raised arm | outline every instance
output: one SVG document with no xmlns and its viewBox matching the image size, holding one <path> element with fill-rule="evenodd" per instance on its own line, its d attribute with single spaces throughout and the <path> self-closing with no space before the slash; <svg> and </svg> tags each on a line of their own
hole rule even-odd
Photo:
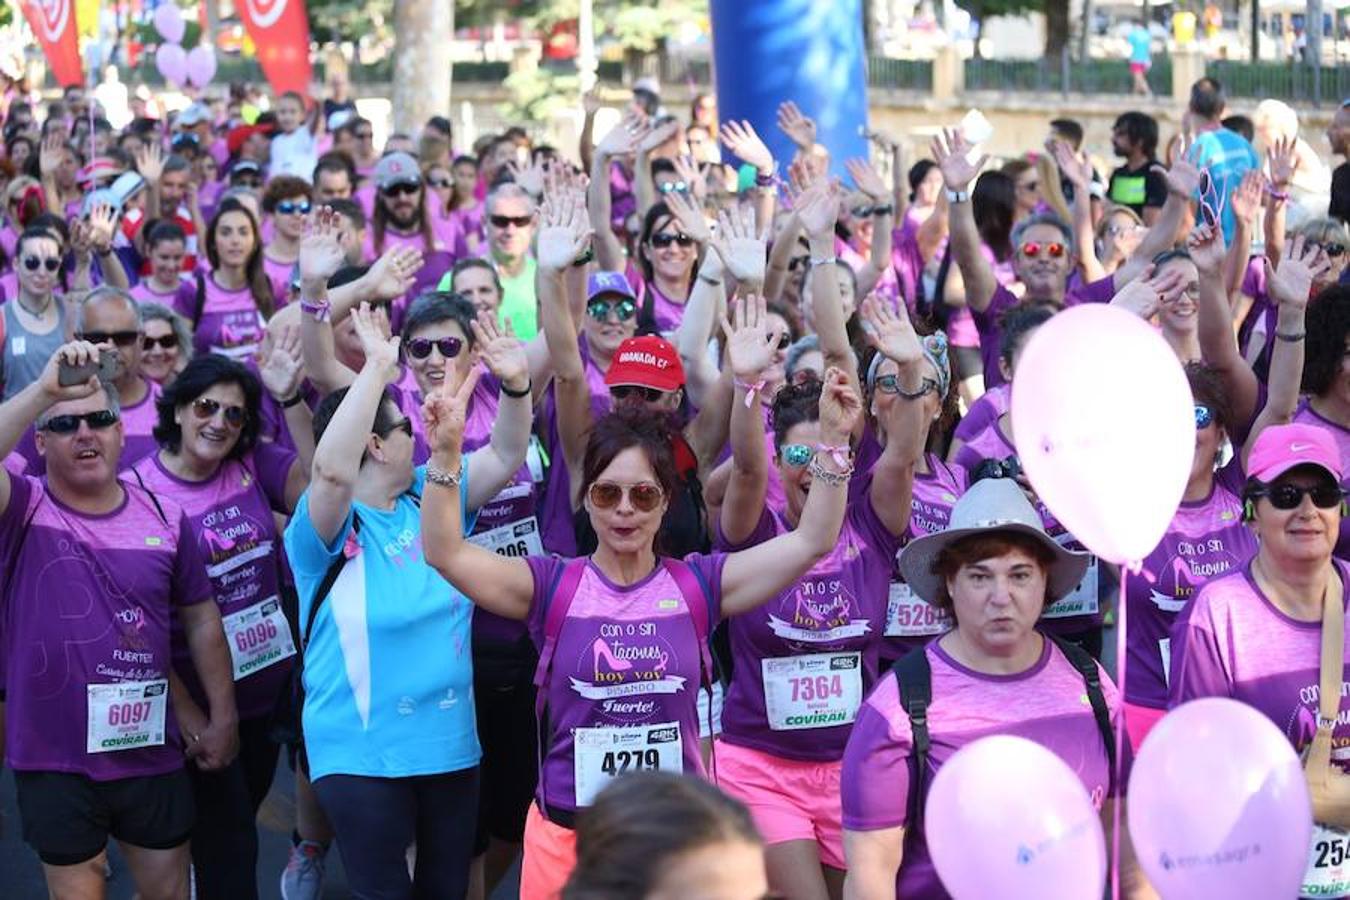
<svg viewBox="0 0 1350 900">
<path fill-rule="evenodd" d="M 651 153 L 674 137 L 679 127 L 678 122 L 672 119 L 663 124 L 648 130 L 638 143 L 634 169 L 634 193 L 639 217 L 643 217 L 658 199 L 651 167 L 653 159 Z"/>
<path fill-rule="evenodd" d="M 997 284 L 993 270 L 982 251 L 980 238 L 969 199 L 969 187 L 989 157 L 984 156 L 973 165 L 968 157 L 973 149 L 959 130 L 945 129 L 944 134 L 934 138 L 931 145 L 932 152 L 942 174 L 947 190 L 963 198 L 951 203 L 949 215 L 951 249 L 964 283 L 966 304 L 972 311 L 983 312 L 991 303 Z"/>
<path fill-rule="evenodd" d="M 53 129 L 42 141 L 39 154 L 39 169 L 41 186 L 45 197 L 47 211 L 64 218 L 65 212 L 60 192 L 56 182 L 56 173 L 61 164 L 66 148 L 59 132 Z"/>
<path fill-rule="evenodd" d="M 738 158 L 755 167 L 757 176 L 755 203 L 755 214 L 759 232 L 767 233 L 771 228 L 777 196 L 776 183 L 777 165 L 771 153 L 748 120 L 739 121 L 729 120 L 719 126 L 719 137 L 723 144 Z"/>
<path fill-rule="evenodd" d="M 465 540 L 461 510 L 460 479 L 463 463 L 461 454 L 467 407 L 480 375 L 478 367 L 474 365 L 460 383 L 452 368 L 440 389 L 433 391 L 425 400 L 422 413 L 426 436 L 432 452 L 428 466 L 428 484 L 421 511 L 423 548 L 426 562 L 477 605 L 497 615 L 523 621 L 528 615 L 533 595 L 533 577 L 525 559 L 501 556 Z"/>
<path fill-rule="evenodd" d="M 1071 216 L 1074 238 L 1085 284 L 1104 278 L 1107 273 L 1096 253 L 1095 234 L 1091 216 L 1090 189 L 1092 170 L 1085 154 L 1076 154 L 1065 141 L 1049 140 L 1047 145 L 1058 167 L 1058 173 L 1069 180 L 1073 187 L 1074 199 Z"/>
<path fill-rule="evenodd" d="M 650 128 L 641 116 L 631 113 L 612 129 L 595 149 L 587 195 L 587 204 L 594 235 L 596 256 L 599 267 L 604 270 L 623 271 L 625 260 L 622 247 L 611 226 L 612 200 L 610 192 L 610 165 L 615 159 L 634 155 L 642 138 Z"/>
<path fill-rule="evenodd" d="M 735 380 L 730 420 L 730 440 L 732 452 L 732 467 L 725 499 L 721 506 L 720 523 L 722 532 L 728 542 L 736 546 L 749 537 L 762 515 L 767 490 L 769 461 L 765 453 L 764 426 L 760 396 L 765 387 L 763 373 L 772 363 L 780 331 L 771 324 L 763 297 L 750 295 L 735 301 L 734 323 L 723 316 L 722 325 L 727 346 L 728 364 Z"/>
<path fill-rule="evenodd" d="M 584 171 L 591 171 L 594 151 L 594 125 L 595 117 L 601 106 L 596 87 L 582 94 L 583 120 L 578 149 L 581 165 Z"/>
<path fill-rule="evenodd" d="M 147 217 L 155 216 L 164 217 L 172 216 L 175 210 L 166 210 L 162 208 L 160 189 L 160 181 L 163 173 L 164 155 L 162 146 L 152 143 L 145 143 L 137 153 L 135 158 L 136 170 L 145 181 L 147 194 L 145 208 Z"/>
<path fill-rule="evenodd" d="M 811 463 L 812 485 L 796 528 L 753 547 L 728 555 L 725 561 L 722 579 L 722 610 L 727 617 L 748 612 L 768 601 L 789 586 L 837 545 L 844 517 L 852 462 L 842 465 L 831 452 L 818 452 Z M 820 401 L 820 432 L 822 445 L 832 447 L 846 446 L 862 414 L 861 399 L 842 370 L 827 369 Z"/>
<path fill-rule="evenodd" d="M 869 295 L 892 264 L 893 231 L 895 220 L 895 208 L 886 185 L 870 162 L 863 159 L 855 159 L 846 161 L 846 167 L 856 186 L 869 197 L 873 206 L 873 233 L 868 260 L 858 274 L 858 297 Z"/>
<path fill-rule="evenodd" d="M 272 398 L 281 406 L 288 431 L 296 448 L 298 458 L 289 471 L 285 492 L 287 509 L 293 510 L 300 496 L 308 486 L 312 468 L 315 449 L 312 413 L 302 394 L 305 373 L 298 325 L 287 325 L 278 336 L 268 332 L 263 340 L 264 360 L 259 370 L 262 384 Z"/>
<path fill-rule="evenodd" d="M 494 422 L 488 447 L 470 455 L 468 463 L 469 487 L 466 506 L 471 510 L 478 510 L 509 483 L 525 461 L 529 443 L 533 409 L 528 357 L 523 342 L 515 338 L 509 318 L 503 331 L 495 315 L 483 314 L 471 324 L 480 360 L 501 384 L 497 418 Z"/>
<path fill-rule="evenodd" d="M 1199 273 L 1198 336 L 1203 360 L 1215 368 L 1223 383 L 1237 422 L 1249 422 L 1258 402 L 1259 388 L 1257 378 L 1238 350 L 1231 317 L 1231 310 L 1224 287 L 1222 272 L 1225 254 L 1222 232 L 1217 225 L 1201 225 L 1194 229 L 1188 239 L 1188 249 Z"/>
<path fill-rule="evenodd" d="M 1194 152 L 1189 144 L 1184 142 L 1171 168 L 1165 170 L 1159 165 L 1153 168 L 1164 172 L 1168 190 L 1168 196 L 1157 219 L 1144 235 L 1134 253 L 1114 273 L 1115 283 L 1119 285 L 1134 279 L 1156 256 L 1172 248 L 1176 243 L 1179 231 L 1190 210 L 1192 198 L 1199 188 L 1201 173 L 1193 160 Z"/>
<path fill-rule="evenodd" d="M 798 255 L 799 247 L 798 239 L 801 232 L 801 223 L 795 207 L 787 212 L 781 228 L 775 237 L 770 252 L 763 293 L 769 301 L 783 298 L 784 288 L 789 278 L 797 277 L 795 273 L 789 269 L 793 257 Z"/>
<path fill-rule="evenodd" d="M 298 260 L 301 280 L 299 326 L 302 355 L 310 380 L 325 395 L 351 383 L 356 375 L 336 358 L 332 322 L 332 306 L 327 285 L 330 278 L 343 264 L 343 253 L 338 240 L 339 218 L 330 208 L 324 207 L 316 211 L 302 240 Z"/>
<path fill-rule="evenodd" d="M 815 325 L 826 364 L 847 372 L 857 371 L 847 335 L 843 301 L 840 295 L 833 229 L 838 216 L 841 192 L 839 183 L 825 175 L 813 173 L 808 167 L 797 164 L 792 169 L 793 182 L 800 189 L 794 200 L 794 210 L 808 238 L 810 257 L 808 277 L 810 284 Z"/>
</svg>

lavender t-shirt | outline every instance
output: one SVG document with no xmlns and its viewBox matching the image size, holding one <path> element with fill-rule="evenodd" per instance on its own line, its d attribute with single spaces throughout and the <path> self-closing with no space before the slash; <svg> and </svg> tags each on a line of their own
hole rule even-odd
<svg viewBox="0 0 1350 900">
<path fill-rule="evenodd" d="M 613 584 L 594 564 L 588 562 L 557 638 L 547 683 L 541 689 L 547 709 L 548 731 L 539 736 L 545 750 L 536 797 L 544 806 L 567 813 L 587 804 L 577 803 L 576 741 L 585 746 L 597 732 L 582 729 L 648 729 L 642 746 L 659 739 L 663 745 L 673 744 L 676 733 L 681 743 L 680 763 L 683 772 L 702 774 L 696 697 L 702 675 L 702 654 L 690 610 L 672 577 L 660 563 L 645 579 L 626 587 Z M 548 608 L 557 598 L 551 594 L 568 560 L 555 556 L 526 558 L 534 580 L 534 593 L 527 624 L 532 638 L 542 649 Z M 709 627 L 721 617 L 723 554 L 694 554 L 684 559 L 709 592 Z"/>
<path fill-rule="evenodd" d="M 986 391 L 972 404 L 966 414 L 957 425 L 953 437 L 966 443 L 979 433 L 988 428 L 1010 409 L 1011 384 L 1003 384 Z"/>
<path fill-rule="evenodd" d="M 1237 460 L 1216 474 L 1210 496 L 1198 501 L 1182 502 L 1159 545 L 1144 559 L 1144 569 L 1153 579 L 1152 583 L 1144 576 L 1127 576 L 1127 644 L 1128 664 L 1125 691 L 1126 701 L 1156 709 L 1167 708 L 1167 671 L 1170 664 L 1170 635 L 1173 622 L 1203 584 L 1244 566 L 1257 550 L 1257 540 L 1242 520 L 1241 490 L 1244 478 Z"/>
<path fill-rule="evenodd" d="M 924 649 L 931 667 L 932 701 L 927 713 L 931 740 L 925 786 L 931 788 L 936 771 L 963 746 L 990 735 L 1012 735 L 1029 739 L 1051 750 L 1073 769 L 1099 809 L 1110 786 L 1108 755 L 1092 711 L 1084 700 L 1084 678 L 1048 639 L 1039 660 L 1028 671 L 1007 677 L 978 673 L 958 663 L 934 641 Z M 895 677 L 882 678 L 861 709 L 844 757 L 841 784 L 843 828 L 853 831 L 874 831 L 907 825 L 913 741 L 909 718 L 901 704 Z M 897 879 L 896 896 L 912 900 L 946 900 L 950 896 L 938 878 L 922 833 L 908 841 Z M 1104 670 L 1100 678 L 1113 723 L 1119 720 L 1119 695 Z M 1127 783 L 1129 761 L 1127 756 L 1122 784 Z"/>
<path fill-rule="evenodd" d="M 265 326 L 264 319 L 248 286 L 235 290 L 227 290 L 219 286 L 208 272 L 205 277 L 205 292 L 202 313 L 193 335 L 194 351 L 199 354 L 218 353 L 240 362 L 255 355 L 261 342 Z M 195 284 L 193 294 L 188 296 L 186 305 L 177 307 L 177 311 L 191 321 L 194 314 Z"/>
<path fill-rule="evenodd" d="M 153 283 L 149 278 L 145 278 L 130 290 L 131 296 L 139 303 L 158 303 L 178 311 L 188 310 L 190 314 L 195 298 L 196 287 L 194 281 L 185 279 L 180 281 L 174 290 L 168 293 L 161 293 L 156 290 Z"/>
<path fill-rule="evenodd" d="M 6 760 L 13 770 L 69 772 L 101 781 L 174 772 L 183 766 L 183 747 L 171 702 L 165 712 L 163 745 L 92 753 L 86 751 L 88 685 L 167 680 L 171 663 L 170 628 L 175 608 L 209 600 L 212 590 L 185 511 L 171 498 L 158 498 L 159 510 L 147 492 L 123 481 L 124 500 L 113 512 L 90 516 L 68 508 L 47 491 L 43 479 L 11 476 L 11 500 L 0 517 L 0 558 L 15 561 L 11 571 L 0 572 L 0 609 L 6 641 L 7 733 Z"/>
<path fill-rule="evenodd" d="M 734 672 L 722 707 L 723 740 L 794 760 L 835 761 L 841 758 L 859 704 L 877 677 L 890 569 L 900 545 L 876 514 L 870 494 L 850 506 L 835 548 L 807 571 L 798 581 L 764 605 L 728 621 Z M 733 546 L 717 527 L 714 548 L 731 551 L 755 546 L 792 530 L 781 515 L 766 506 L 748 539 Z"/>
<path fill-rule="evenodd" d="M 1335 440 L 1340 452 L 1342 472 L 1347 474 L 1341 480 L 1341 489 L 1350 489 L 1350 431 L 1318 414 L 1306 398 L 1300 403 L 1292 422 L 1319 426 L 1329 432 Z M 1338 539 L 1334 552 L 1336 557 L 1343 560 L 1350 560 L 1350 516 L 1342 516 Z"/>
<path fill-rule="evenodd" d="M 650 298 L 655 327 L 662 333 L 671 333 L 678 327 L 684 314 L 685 301 L 677 301 L 663 293 L 654 283 L 646 280 L 638 267 L 630 260 L 625 269 L 625 275 L 637 298 L 639 311 L 643 309 Z"/>
<path fill-rule="evenodd" d="M 539 420 L 539 431 L 543 438 L 551 461 L 541 502 L 541 525 L 544 547 L 549 552 L 568 556 L 575 555 L 577 547 L 571 496 L 572 488 L 564 457 L 557 420 L 557 408 L 553 385 L 547 391 Z M 604 374 L 590 357 L 585 340 L 582 336 L 579 341 L 590 396 L 592 420 L 596 421 L 611 409 L 611 399 L 608 388 L 604 382 Z"/>
<path fill-rule="evenodd" d="M 263 253 L 263 269 L 272 287 L 275 308 L 279 310 L 287 304 L 293 275 L 298 264 L 294 262 L 279 262 Z"/>
<path fill-rule="evenodd" d="M 134 467 L 146 486 L 159 498 L 170 497 L 183 507 L 223 618 L 279 600 L 281 545 L 273 512 L 286 513 L 286 484 L 296 454 L 263 441 L 241 460 L 226 460 L 211 479 L 201 482 L 186 481 L 169 472 L 156 453 Z M 287 681 L 294 661 L 289 656 L 249 674 L 236 682 L 235 695 L 239 718 L 250 719 L 266 715 L 274 708 L 276 697 Z M 185 642 L 176 639 L 174 665 L 198 703 L 204 702 L 205 694 L 192 666 Z"/>
</svg>

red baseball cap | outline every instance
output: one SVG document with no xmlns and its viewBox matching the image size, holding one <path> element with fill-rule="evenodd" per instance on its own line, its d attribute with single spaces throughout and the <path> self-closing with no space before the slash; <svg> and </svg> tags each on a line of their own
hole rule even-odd
<svg viewBox="0 0 1350 900">
<path fill-rule="evenodd" d="M 1323 469 L 1339 483 L 1342 477 L 1340 450 L 1334 438 L 1328 430 L 1315 425 L 1297 424 L 1271 426 L 1262 431 L 1255 441 L 1248 459 L 1248 471 L 1250 476 L 1264 483 L 1270 483 L 1285 473 L 1299 466 L 1310 465 Z"/>
<path fill-rule="evenodd" d="M 269 135 L 273 132 L 274 126 L 269 123 L 254 125 L 243 125 L 237 126 L 229 131 L 226 138 L 227 150 L 231 156 L 237 154 L 247 140 L 255 134 L 259 133 Z"/>
<path fill-rule="evenodd" d="M 633 385 L 653 388 L 663 391 L 673 391 L 684 386 L 685 376 L 678 352 L 672 344 L 659 336 L 645 335 L 626 339 L 618 348 L 605 377 L 606 386 Z"/>
</svg>

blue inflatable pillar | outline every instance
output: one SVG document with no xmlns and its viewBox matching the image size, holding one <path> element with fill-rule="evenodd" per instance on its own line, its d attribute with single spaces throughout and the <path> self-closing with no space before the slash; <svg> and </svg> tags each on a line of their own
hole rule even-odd
<svg viewBox="0 0 1350 900">
<path fill-rule="evenodd" d="M 830 151 L 834 172 L 844 174 L 844 159 L 868 156 L 867 142 L 860 132 L 867 126 L 868 104 L 861 0 L 712 0 L 711 9 L 718 110 L 720 120 L 749 120 L 783 167 L 792 160 L 795 148 L 776 126 L 778 104 L 789 99 L 817 123 L 817 140 Z"/>
</svg>

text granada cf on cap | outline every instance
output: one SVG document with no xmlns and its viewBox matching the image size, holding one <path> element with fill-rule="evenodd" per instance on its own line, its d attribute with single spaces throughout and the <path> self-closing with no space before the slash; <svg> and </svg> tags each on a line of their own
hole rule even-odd
<svg viewBox="0 0 1350 900">
<path fill-rule="evenodd" d="M 604 379 L 607 386 L 634 385 L 670 391 L 683 387 L 685 379 L 682 364 L 676 349 L 671 343 L 658 336 L 644 335 L 625 340 L 618 348 Z"/>
</svg>

